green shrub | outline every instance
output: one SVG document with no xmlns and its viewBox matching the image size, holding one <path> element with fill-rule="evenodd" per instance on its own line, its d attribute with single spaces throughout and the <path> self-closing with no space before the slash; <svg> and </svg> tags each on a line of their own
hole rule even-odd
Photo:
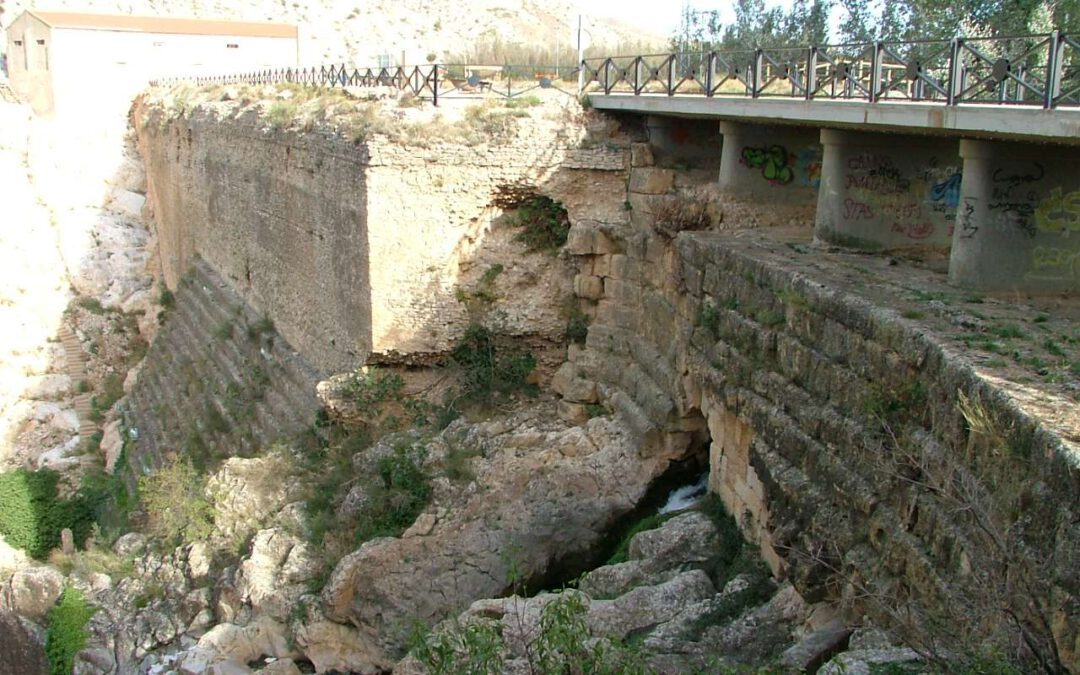
<svg viewBox="0 0 1080 675">
<path fill-rule="evenodd" d="M 172 308 L 175 304 L 175 297 L 172 291 L 170 290 L 162 283 L 159 290 L 158 303 L 163 309 L 167 310 Z"/>
<path fill-rule="evenodd" d="M 421 468 L 427 450 L 421 445 L 399 445 L 392 454 L 381 458 L 377 464 L 378 481 L 372 487 L 370 497 L 357 516 L 358 526 L 356 537 L 356 544 L 379 537 L 398 537 L 411 525 L 427 504 L 431 493 L 430 481 Z"/>
<path fill-rule="evenodd" d="M 419 629 L 414 633 L 412 643 L 415 657 L 424 664 L 432 675 L 492 675 L 503 672 L 502 637 L 497 625 L 489 621 L 477 621 L 463 625 L 455 623 L 451 628 L 425 635 Z"/>
<path fill-rule="evenodd" d="M 720 320 L 720 313 L 718 308 L 707 300 L 702 306 L 699 315 L 697 324 L 707 330 L 714 339 L 718 338 L 719 334 Z"/>
<path fill-rule="evenodd" d="M 566 243 L 570 227 L 569 216 L 562 204 L 546 196 L 536 195 L 520 204 L 509 220 L 512 225 L 521 228 L 515 239 L 524 244 L 527 251 L 554 253 Z"/>
<path fill-rule="evenodd" d="M 497 347 L 494 334 L 482 324 L 470 324 L 451 352 L 452 359 L 463 370 L 462 397 L 472 402 L 489 402 L 494 393 L 506 394 L 526 388 L 529 375 L 535 368 L 535 360 L 532 354 L 501 350 Z"/>
<path fill-rule="evenodd" d="M 618 673 L 622 675 L 643 675 L 656 672 L 647 664 L 645 653 L 625 643 L 609 639 L 593 640 L 586 619 L 587 607 L 580 594 L 564 592 L 543 607 L 538 630 L 530 636 L 526 655 L 528 673 L 595 675 Z M 497 623 L 482 619 L 464 624 L 457 623 L 425 635 L 418 631 L 414 633 L 412 654 L 434 674 L 468 673 L 478 675 L 492 675 L 503 672 L 505 644 Z"/>
<path fill-rule="evenodd" d="M 247 326 L 247 335 L 249 340 L 256 343 L 261 337 L 261 336 L 274 330 L 274 323 L 266 314 L 256 322 Z"/>
<path fill-rule="evenodd" d="M 354 371 L 342 388 L 342 393 L 360 409 L 369 410 L 380 404 L 392 401 L 397 401 L 402 398 L 404 387 L 404 381 L 401 376 L 396 373 L 375 368 L 369 368 L 366 373 L 361 370 Z"/>
<path fill-rule="evenodd" d="M 96 423 L 102 422 L 110 409 L 123 395 L 123 375 L 115 372 L 107 374 L 103 382 L 101 394 L 91 397 L 91 408 L 90 419 Z"/>
<path fill-rule="evenodd" d="M 107 311 L 103 306 L 98 299 L 88 296 L 79 296 L 75 301 L 78 306 L 95 315 L 102 315 Z"/>
<path fill-rule="evenodd" d="M 72 531 L 76 544 L 81 546 L 91 531 L 94 523 L 93 505 L 85 495 L 77 494 L 69 499 L 57 499 L 57 485 L 60 475 L 46 468 L 35 472 L 22 469 L 17 470 L 0 474 L 0 532 L 9 544 L 24 550 L 34 558 L 44 559 L 52 548 L 59 547 L 61 530 L 69 527 Z"/>
<path fill-rule="evenodd" d="M 565 336 L 568 341 L 579 344 L 585 344 L 587 339 L 589 323 L 589 317 L 576 306 L 570 311 L 565 332 Z"/>
<path fill-rule="evenodd" d="M 225 341 L 230 340 L 233 335 L 233 323 L 230 321 L 224 321 L 214 328 L 213 333 L 214 337 L 220 340 Z"/>
<path fill-rule="evenodd" d="M 50 666 L 50 675 L 69 675 L 73 672 L 75 655 L 86 646 L 88 636 L 86 625 L 97 610 L 88 604 L 81 592 L 70 586 L 64 589 L 56 606 L 49 611 L 45 647 Z"/>
<path fill-rule="evenodd" d="M 297 118 L 298 107 L 296 103 L 291 101 L 276 101 L 270 105 L 266 115 L 267 119 L 275 129 L 281 129 L 289 126 Z"/>
<path fill-rule="evenodd" d="M 210 535 L 213 525 L 214 507 L 205 495 L 205 478 L 199 475 L 189 460 L 177 460 L 164 466 L 154 473 L 139 479 L 139 493 L 147 515 L 149 531 L 168 545 L 173 546 L 199 541 Z"/>
</svg>

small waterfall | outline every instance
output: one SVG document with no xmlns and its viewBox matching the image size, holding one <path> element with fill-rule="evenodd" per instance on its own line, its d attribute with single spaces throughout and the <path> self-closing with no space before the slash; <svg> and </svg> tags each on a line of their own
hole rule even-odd
<svg viewBox="0 0 1080 675">
<path fill-rule="evenodd" d="M 658 513 L 663 514 L 680 511 L 689 508 L 698 502 L 707 493 L 708 479 L 708 473 L 702 475 L 698 481 L 693 484 L 680 487 L 672 491 L 663 506 L 659 509 Z"/>
</svg>

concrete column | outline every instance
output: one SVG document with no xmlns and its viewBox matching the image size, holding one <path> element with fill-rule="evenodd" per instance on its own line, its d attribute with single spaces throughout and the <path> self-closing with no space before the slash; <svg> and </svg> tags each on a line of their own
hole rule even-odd
<svg viewBox="0 0 1080 675">
<path fill-rule="evenodd" d="M 943 138 L 924 138 L 822 129 L 823 163 L 815 223 L 815 239 L 826 243 L 869 251 L 917 249 L 944 252 L 950 247 L 960 190 L 961 168 L 956 141 Z"/>
<path fill-rule="evenodd" d="M 960 146 L 964 172 L 957 223 L 950 257 L 949 278 L 954 284 L 986 290 L 1015 290 L 1038 293 L 1080 290 L 1080 176 L 1074 149 L 1051 146 L 968 140 L 962 140 Z"/>
</svg>

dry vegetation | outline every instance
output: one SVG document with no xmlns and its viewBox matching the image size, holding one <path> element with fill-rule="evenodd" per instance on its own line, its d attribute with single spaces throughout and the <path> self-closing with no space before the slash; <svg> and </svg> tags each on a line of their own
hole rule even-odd
<svg viewBox="0 0 1080 675">
<path fill-rule="evenodd" d="M 343 135 L 357 143 L 381 137 L 395 144 L 410 147 L 428 147 L 441 143 L 455 143 L 469 146 L 507 143 L 515 139 L 519 119 L 530 116 L 529 108 L 540 105 L 534 97 L 481 100 L 465 108 L 445 113 L 411 94 L 385 88 L 355 89 L 312 87 L 290 83 L 267 85 L 214 85 L 201 87 L 188 83 L 180 83 L 151 96 L 164 107 L 165 115 L 161 122 L 190 115 L 198 108 L 223 116 L 238 116 L 250 111 L 256 113 L 270 127 L 281 130 L 292 129 L 308 132 L 320 129 Z"/>
</svg>

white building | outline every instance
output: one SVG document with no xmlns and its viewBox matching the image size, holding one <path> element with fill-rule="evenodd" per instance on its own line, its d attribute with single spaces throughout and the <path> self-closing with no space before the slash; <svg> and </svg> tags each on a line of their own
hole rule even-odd
<svg viewBox="0 0 1080 675">
<path fill-rule="evenodd" d="M 224 74 L 272 68 L 296 67 L 298 55 L 298 32 L 295 26 L 283 24 L 92 14 L 27 10 L 7 28 L 8 74 L 13 88 L 31 103 L 36 112 L 73 111 L 104 97 L 124 96 L 128 100 L 152 78 L 186 74 Z"/>
</svg>

